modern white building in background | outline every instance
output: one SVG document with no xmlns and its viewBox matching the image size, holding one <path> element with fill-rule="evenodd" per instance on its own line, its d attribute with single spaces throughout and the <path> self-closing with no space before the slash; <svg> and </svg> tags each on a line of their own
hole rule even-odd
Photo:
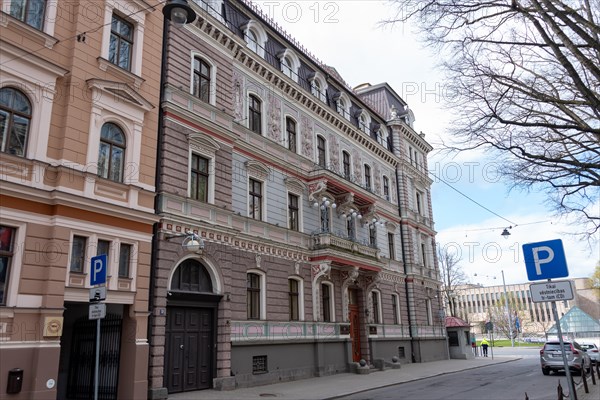
<svg viewBox="0 0 600 400">
<path fill-rule="evenodd" d="M 509 299 L 514 299 L 514 303 L 519 311 L 520 321 L 520 331 L 524 334 L 543 334 L 555 324 L 550 302 L 533 303 L 529 289 L 530 282 L 518 284 L 486 286 L 471 284 L 457 287 L 455 300 L 457 316 L 471 323 L 473 332 L 479 334 L 484 333 L 484 325 L 489 319 L 489 310 L 499 306 L 505 307 L 504 298 L 505 288 Z M 595 319 L 600 318 L 600 308 L 597 295 L 593 294 L 588 278 L 576 278 L 572 280 L 575 291 L 575 299 L 566 301 L 556 302 L 559 318 L 565 315 L 573 306 L 577 306 Z"/>
</svg>

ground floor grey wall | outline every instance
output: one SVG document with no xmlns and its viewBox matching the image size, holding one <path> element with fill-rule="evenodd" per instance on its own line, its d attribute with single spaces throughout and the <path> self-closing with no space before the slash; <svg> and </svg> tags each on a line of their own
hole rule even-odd
<svg viewBox="0 0 600 400">
<path fill-rule="evenodd" d="M 432 361 L 445 360 L 449 358 L 448 350 L 447 346 L 447 342 L 445 338 L 441 339 L 426 339 L 416 340 L 414 344 L 415 356 L 417 362 L 428 362 Z"/>
<path fill-rule="evenodd" d="M 236 387 L 247 387 L 294 380 L 345 372 L 348 371 L 348 365 L 349 347 L 346 340 L 340 341 L 309 341 L 301 343 L 245 343 L 233 345 L 231 349 L 231 371 Z M 262 357 L 265 363 L 265 371 L 256 371 L 255 357 Z"/>
<path fill-rule="evenodd" d="M 404 364 L 411 363 L 411 344 L 410 340 L 406 340 L 374 339 L 370 339 L 371 359 L 373 360 L 382 359 L 386 362 L 392 362 L 393 356 L 398 357 L 398 362 Z"/>
</svg>

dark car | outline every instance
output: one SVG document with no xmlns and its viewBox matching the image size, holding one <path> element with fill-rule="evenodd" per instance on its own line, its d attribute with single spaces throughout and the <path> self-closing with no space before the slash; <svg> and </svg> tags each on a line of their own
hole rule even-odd
<svg viewBox="0 0 600 400">
<path fill-rule="evenodd" d="M 544 375 L 549 375 L 550 371 L 556 371 L 565 369 L 559 340 L 554 341 L 548 341 L 540 351 L 540 359 L 542 371 Z M 585 368 L 586 372 L 589 372 L 591 367 L 591 359 L 584 349 L 576 341 L 563 341 L 566 358 L 569 368 L 574 371 L 580 373 Z"/>
</svg>

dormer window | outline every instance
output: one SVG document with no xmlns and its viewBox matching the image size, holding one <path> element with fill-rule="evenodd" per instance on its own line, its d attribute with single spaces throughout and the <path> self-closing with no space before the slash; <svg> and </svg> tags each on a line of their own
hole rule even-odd
<svg viewBox="0 0 600 400">
<path fill-rule="evenodd" d="M 244 33 L 244 39 L 248 47 L 254 52 L 260 56 L 264 58 L 265 54 L 265 47 L 267 39 L 266 33 L 262 27 L 254 20 L 250 20 L 244 25 L 241 28 Z"/>
<path fill-rule="evenodd" d="M 327 84 L 325 79 L 323 75 L 319 72 L 315 72 L 309 79 L 311 86 L 311 91 L 312 95 L 324 102 L 326 101 L 326 96 Z"/>
<path fill-rule="evenodd" d="M 359 114 L 358 121 L 359 129 L 365 133 L 370 135 L 370 118 L 369 114 L 363 111 L 360 115 Z"/>
<path fill-rule="evenodd" d="M 336 111 L 346 119 L 349 120 L 350 118 L 350 107 L 351 103 L 349 98 L 348 97 L 345 93 L 340 93 L 336 101 Z"/>
<path fill-rule="evenodd" d="M 281 66 L 281 71 L 287 76 L 296 82 L 298 82 L 298 72 L 300 65 L 300 61 L 294 52 L 288 49 L 287 49 L 282 52 L 279 55 L 280 62 Z"/>
</svg>

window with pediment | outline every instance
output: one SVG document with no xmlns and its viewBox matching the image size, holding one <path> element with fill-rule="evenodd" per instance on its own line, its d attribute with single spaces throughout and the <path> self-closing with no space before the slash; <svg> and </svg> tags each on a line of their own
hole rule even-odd
<svg viewBox="0 0 600 400">
<path fill-rule="evenodd" d="M 43 29 L 45 13 L 47 4 L 47 0 L 10 0 L 10 15 L 15 18 L 39 30 Z"/>
</svg>

